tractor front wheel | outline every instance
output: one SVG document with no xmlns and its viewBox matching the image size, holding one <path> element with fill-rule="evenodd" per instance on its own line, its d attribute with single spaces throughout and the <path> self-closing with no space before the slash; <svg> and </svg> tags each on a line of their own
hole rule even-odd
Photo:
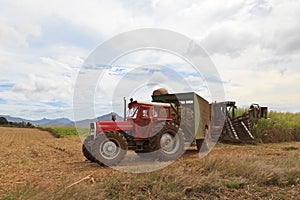
<svg viewBox="0 0 300 200">
<path fill-rule="evenodd" d="M 93 137 L 94 136 L 90 135 L 86 137 L 82 146 L 82 150 L 83 154 L 85 157 L 86 158 L 92 162 L 96 162 L 96 160 L 94 156 L 93 157 L 92 152 L 91 148 L 92 150 Z"/>
<path fill-rule="evenodd" d="M 124 158 L 127 152 L 128 145 L 126 139 L 123 135 L 116 131 L 110 131 L 108 132 L 100 133 L 96 138 L 92 148 L 93 154 L 95 157 L 98 163 L 101 165 L 111 166 L 116 165 L 121 162 Z"/>
</svg>

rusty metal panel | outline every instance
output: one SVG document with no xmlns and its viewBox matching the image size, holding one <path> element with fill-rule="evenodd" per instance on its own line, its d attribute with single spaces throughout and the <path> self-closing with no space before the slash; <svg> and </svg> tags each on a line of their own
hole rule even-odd
<svg viewBox="0 0 300 200">
<path fill-rule="evenodd" d="M 207 128 L 209 132 L 210 122 L 210 106 L 208 102 L 206 100 L 195 93 L 194 92 L 195 97 L 194 98 L 195 103 L 194 104 L 194 108 L 195 126 L 195 138 L 198 139 L 203 139 L 205 136 L 206 128 Z"/>
<path fill-rule="evenodd" d="M 164 95 L 152 96 L 153 102 L 166 102 L 173 103 L 177 106 L 180 116 L 181 120 L 181 127 L 187 139 L 193 139 L 194 137 L 197 139 L 204 139 L 205 129 L 206 125 L 209 129 L 210 121 L 210 106 L 208 102 L 203 98 L 193 92 L 188 93 L 166 94 Z"/>
</svg>

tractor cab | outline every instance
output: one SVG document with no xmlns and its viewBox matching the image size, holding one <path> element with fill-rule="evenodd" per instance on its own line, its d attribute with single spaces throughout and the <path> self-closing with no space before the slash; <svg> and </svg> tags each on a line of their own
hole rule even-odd
<svg viewBox="0 0 300 200">
<path fill-rule="evenodd" d="M 153 103 L 143 102 L 133 101 L 127 105 L 129 109 L 127 113 L 127 120 L 131 120 L 136 121 L 140 119 L 144 119 L 161 120 L 172 120 L 171 113 L 171 108 L 170 104 L 166 103 L 157 103 L 151 102 Z"/>
<path fill-rule="evenodd" d="M 170 121 L 172 120 L 171 113 L 171 108 L 170 104 L 164 103 L 151 103 L 145 102 L 133 101 L 128 104 L 129 109 L 127 113 L 126 121 L 131 121 L 134 125 L 134 129 L 133 131 L 135 140 L 144 140 L 150 137 L 151 132 L 154 126 L 159 122 L 165 122 Z"/>
</svg>

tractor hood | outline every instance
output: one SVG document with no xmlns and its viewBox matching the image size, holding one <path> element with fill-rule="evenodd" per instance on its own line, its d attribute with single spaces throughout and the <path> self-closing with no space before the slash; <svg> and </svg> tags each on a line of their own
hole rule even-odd
<svg viewBox="0 0 300 200">
<path fill-rule="evenodd" d="M 119 122 L 111 121 L 112 122 L 105 121 L 103 122 L 99 121 L 101 122 L 96 122 L 97 134 L 99 132 L 101 132 L 113 130 L 117 130 L 117 131 L 121 130 L 125 131 L 132 130 L 133 128 L 133 122 L 131 121 L 117 121 Z"/>
</svg>

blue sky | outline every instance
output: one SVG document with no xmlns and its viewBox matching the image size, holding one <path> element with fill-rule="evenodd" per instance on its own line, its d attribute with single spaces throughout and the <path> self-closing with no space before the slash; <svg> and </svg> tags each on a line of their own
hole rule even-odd
<svg viewBox="0 0 300 200">
<path fill-rule="evenodd" d="M 272 110 L 300 112 L 300 26 L 299 22 L 300 2 L 292 0 L 285 1 L 275 0 L 266 1 L 258 0 L 235 0 L 223 2 L 207 0 L 201 1 L 192 0 L 184 1 L 157 0 L 139 1 L 122 1 L 118 0 L 108 1 L 83 1 L 79 0 L 69 1 L 39 1 L 35 0 L 21 1 L 0 0 L 0 114 L 4 114 L 32 119 L 65 117 L 73 119 L 73 112 L 72 107 L 74 87 L 79 70 L 85 60 L 96 47 L 103 42 L 122 32 L 142 28 L 160 28 L 167 29 L 181 33 L 196 41 L 207 51 L 215 65 L 222 79 L 227 100 L 235 100 L 241 106 L 246 106 L 254 102 L 269 106 Z M 123 76 L 135 67 L 147 64 L 169 66 L 177 66 L 176 70 L 191 85 L 192 89 L 204 95 L 209 94 L 205 90 L 205 81 L 193 76 L 193 71 L 189 69 L 185 63 L 171 56 L 154 52 L 144 52 L 144 54 L 132 54 L 118 60 L 112 69 L 108 70 L 104 79 L 115 82 L 115 88 Z M 96 105 L 95 116 L 109 113 L 112 109 L 118 112 L 122 103 L 122 97 L 112 92 L 112 84 L 102 83 L 98 89 L 99 95 L 95 97 Z M 175 82 L 162 71 L 157 70 L 151 74 L 151 79 L 161 85 L 168 87 L 174 92 L 181 92 L 190 89 Z M 153 87 L 146 84 L 144 89 L 139 88 L 133 80 L 127 83 L 131 88 L 132 94 L 140 98 L 144 95 L 149 97 Z M 111 106 L 116 101 L 118 105 L 115 109 Z"/>
</svg>

